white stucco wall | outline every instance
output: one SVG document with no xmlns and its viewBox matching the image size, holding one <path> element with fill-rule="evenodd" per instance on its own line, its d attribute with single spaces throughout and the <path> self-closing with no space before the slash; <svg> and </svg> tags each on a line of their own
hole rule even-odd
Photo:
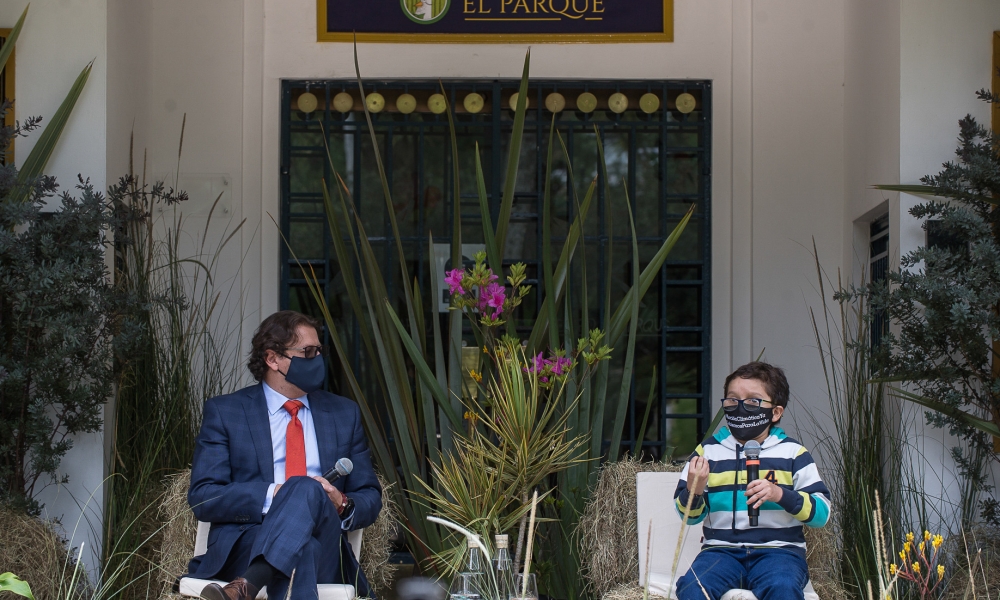
<svg viewBox="0 0 1000 600">
<path fill-rule="evenodd" d="M 753 358 L 766 346 L 766 358 L 787 368 L 796 402 L 815 404 L 820 373 L 807 310 L 820 299 L 813 289 L 815 269 L 810 248 L 813 234 L 830 271 L 834 273 L 842 252 L 844 20 L 843 1 L 802 3 L 788 0 L 760 0 L 750 3 L 727 0 L 680 0 L 675 3 L 675 42 L 671 44 L 623 45 L 532 45 L 531 74 L 539 78 L 705 78 L 713 81 L 712 147 L 713 275 L 713 394 L 721 393 L 722 379 L 736 366 Z M 278 211 L 279 93 L 281 78 L 354 77 L 353 50 L 350 44 L 315 44 L 314 0 L 264 0 L 265 26 L 264 49 L 262 211 Z M 358 46 L 362 75 L 369 78 L 519 77 L 526 45 L 413 45 L 369 44 Z M 261 282 L 278 281 L 277 252 L 265 252 L 261 264 Z M 261 293 L 262 314 L 277 308 L 277 290 L 272 288 Z M 262 248 L 277 248 L 277 232 L 265 225 Z"/>
<path fill-rule="evenodd" d="M 942 163 L 953 159 L 957 143 L 959 119 L 970 113 L 985 125 L 990 123 L 989 106 L 975 98 L 975 90 L 991 86 L 992 41 L 993 31 L 1000 29 L 1000 3 L 990 0 L 968 0 L 958 5 L 930 0 L 901 0 L 899 181 L 904 184 L 919 183 L 919 177 L 940 172 Z M 914 440 L 914 469 L 923 474 L 923 484 L 927 497 L 942 500 L 941 520 L 946 524 L 958 517 L 948 507 L 958 498 L 957 473 L 949 451 L 956 441 L 943 430 L 925 427 L 922 439 Z M 925 243 L 925 234 L 919 221 L 911 217 L 907 211 L 920 200 L 913 195 L 901 194 L 899 213 L 899 251 L 904 254 Z M 923 409 L 908 406 L 903 418 L 916 425 L 924 423 Z"/>
<path fill-rule="evenodd" d="M 30 115 L 52 116 L 62 102 L 79 73 L 91 60 L 95 61 L 89 79 L 45 172 L 56 177 L 62 189 L 74 192 L 78 174 L 90 179 L 97 190 L 105 188 L 106 106 L 107 54 L 106 47 L 106 0 L 34 0 L 16 46 L 16 118 L 21 120 Z M 103 434 L 75 435 L 73 449 L 60 464 L 59 473 L 70 475 L 69 485 L 50 485 L 37 497 L 45 504 L 44 515 L 60 519 L 73 547 L 85 542 L 90 551 L 83 557 L 89 568 L 98 565 L 101 539 L 101 518 L 103 502 Z M 12 27 L 28 3 L 27 0 L 7 0 L 0 4 L 0 27 Z M 39 130 L 28 137 L 17 139 L 15 159 L 18 166 L 22 163 L 39 137 Z"/>
<path fill-rule="evenodd" d="M 999 6 L 992 0 L 970 0 L 961 6 L 929 0 L 753 0 L 675 0 L 675 43 L 635 45 L 533 45 L 531 75 L 540 78 L 709 79 L 713 88 L 712 141 L 712 396 L 719 394 L 724 375 L 764 350 L 767 359 L 788 369 L 793 396 L 789 428 L 809 443 L 812 416 L 824 420 L 825 390 L 808 311 L 821 306 L 811 249 L 814 236 L 824 268 L 833 277 L 841 266 L 850 274 L 858 240 L 853 223 L 887 201 L 894 216 L 892 235 L 902 253 L 923 239 L 917 224 L 907 222 L 894 196 L 867 189 L 871 183 L 912 182 L 952 156 L 956 120 L 967 112 L 988 116 L 971 92 L 989 83 L 989 34 L 1000 27 Z M 98 57 L 93 75 L 50 170 L 66 182 L 81 171 L 102 185 L 126 172 L 129 135 L 135 129 L 137 166 L 146 150 L 150 178 L 175 179 L 181 118 L 188 114 L 179 182 L 195 192 L 186 211 L 194 224 L 204 223 L 204 209 L 215 197 L 205 191 L 225 182 L 230 213 L 209 227 L 213 237 L 246 218 L 236 243 L 224 254 L 219 272 L 242 300 L 228 303 L 243 335 L 233 351 L 241 355 L 262 316 L 278 309 L 279 235 L 269 216 L 279 214 L 279 91 L 282 78 L 348 78 L 354 75 L 352 45 L 315 42 L 315 0 L 78 0 L 36 0 L 18 52 L 18 107 L 49 115 L 87 59 Z M 362 44 L 358 50 L 362 73 L 369 78 L 517 78 L 520 72 L 526 45 L 410 45 Z M 100 482 L 100 438 L 80 444 L 65 464 L 72 469 L 76 497 Z M 25 1 L 13 0 L 0 6 L 0 25 L 13 23 Z M 50 509 L 69 516 L 68 492 L 50 502 Z"/>
<path fill-rule="evenodd" d="M 759 0 L 752 4 L 731 0 L 681 0 L 675 3 L 675 43 L 644 45 L 533 45 L 531 75 L 541 78 L 693 78 L 713 81 L 712 198 L 713 222 L 713 380 L 720 386 L 725 373 L 767 348 L 767 358 L 788 368 L 797 401 L 815 403 L 814 388 L 820 377 L 806 307 L 820 299 L 813 290 L 814 268 L 809 248 L 813 234 L 830 271 L 834 273 L 843 251 L 842 198 L 844 185 L 843 136 L 844 2 L 804 3 L 781 0 Z M 248 219 L 242 235 L 243 257 L 230 256 L 231 273 L 242 265 L 241 285 L 245 293 L 244 347 L 260 317 L 278 309 L 278 232 L 268 216 L 279 212 L 279 95 L 281 78 L 353 78 L 353 47 L 349 44 L 315 43 L 315 0 L 255 0 L 213 3 L 146 1 L 145 70 L 141 105 L 133 108 L 136 115 L 146 112 L 145 133 L 151 171 L 159 175 L 173 172 L 180 115 L 187 111 L 188 121 L 181 172 L 232 174 L 235 216 Z M 374 78 L 518 77 L 526 45 L 412 45 L 362 44 L 358 50 L 363 76 Z"/>
</svg>

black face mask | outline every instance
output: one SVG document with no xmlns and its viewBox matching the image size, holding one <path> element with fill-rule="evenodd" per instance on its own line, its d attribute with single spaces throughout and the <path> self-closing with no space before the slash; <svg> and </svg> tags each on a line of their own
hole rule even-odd
<svg viewBox="0 0 1000 600">
<path fill-rule="evenodd" d="M 726 413 L 727 426 L 736 439 L 745 441 L 754 439 L 769 428 L 773 415 L 773 408 L 761 408 L 756 412 L 748 412 L 741 402 L 734 411 Z"/>
<path fill-rule="evenodd" d="M 291 362 L 287 372 L 283 374 L 286 381 L 297 387 L 307 394 L 322 388 L 325 382 L 326 372 L 323 356 L 319 354 L 310 359 L 299 357 L 290 357 Z"/>
</svg>

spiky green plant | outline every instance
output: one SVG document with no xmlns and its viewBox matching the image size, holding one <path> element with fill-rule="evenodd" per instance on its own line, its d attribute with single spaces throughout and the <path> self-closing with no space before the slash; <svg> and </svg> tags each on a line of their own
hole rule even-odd
<svg viewBox="0 0 1000 600">
<path fill-rule="evenodd" d="M 327 220 L 351 315 L 359 333 L 368 376 L 376 383 L 378 398 L 370 397 L 348 365 L 353 363 L 344 343 L 343 323 L 335 318 L 314 269 L 300 261 L 308 288 L 329 331 L 331 341 L 344 369 L 345 393 L 359 402 L 376 465 L 394 483 L 411 549 L 418 560 L 428 559 L 451 546 L 439 527 L 426 521 L 429 509 L 411 497 L 432 479 L 433 471 L 454 468 L 446 457 L 456 452 L 456 433 L 464 430 L 461 399 L 464 395 L 462 360 L 463 328 L 469 316 L 458 309 L 451 312 L 444 331 L 437 318 L 426 319 L 421 292 L 409 271 L 376 134 L 366 107 L 365 114 L 394 241 L 393 246 L 404 293 L 400 315 L 387 301 L 387 282 L 394 275 L 382 272 L 349 190 L 329 160 L 336 181 L 323 183 Z M 606 318 L 603 344 L 615 348 L 625 383 L 608 399 L 610 361 L 601 361 L 591 377 L 571 377 L 555 412 L 565 424 L 567 439 L 588 438 L 579 460 L 557 475 L 549 495 L 557 507 L 545 552 L 558 561 L 560 595 L 580 597 L 576 550 L 568 538 L 582 509 L 601 458 L 615 459 L 625 418 L 634 355 L 638 307 L 693 214 L 693 205 L 641 271 L 633 234 L 632 284 L 618 306 L 612 306 L 610 284 L 602 304 Z M 587 294 L 575 300 L 566 292 L 570 274 L 579 271 L 586 277 L 583 229 L 591 207 L 598 180 L 596 176 L 581 200 L 572 195 L 577 210 L 560 249 L 552 246 L 552 195 L 549 186 L 555 144 L 563 145 L 554 124 L 549 136 L 543 211 L 543 252 L 540 260 L 544 284 L 543 306 L 526 341 L 528 355 L 558 351 L 573 356 L 579 349 L 578 332 L 589 332 Z M 496 225 L 491 220 L 481 159 L 475 152 L 476 178 L 486 251 L 485 264 L 496 274 L 504 273 L 503 252 L 511 220 L 525 117 L 530 54 L 525 60 L 512 127 L 503 191 Z M 451 265 L 462 264 L 462 228 L 460 211 L 455 210 L 451 238 Z M 611 415 L 612 446 L 607 458 L 602 448 L 606 413 Z M 451 106 L 447 109 L 452 156 L 459 156 Z M 611 236 L 611 194 L 606 194 L 604 233 Z M 459 165 L 455 159 L 452 184 L 455 198 L 460 197 Z M 364 88 L 355 54 L 359 88 L 364 98 Z M 609 284 L 612 276 L 610 259 L 604 277 Z M 603 147 L 598 136 L 597 149 L 603 166 Z M 576 190 L 570 165 L 569 189 Z M 508 334 L 514 334 L 513 322 L 504 325 Z M 441 297 L 434 281 L 433 297 Z"/>
</svg>

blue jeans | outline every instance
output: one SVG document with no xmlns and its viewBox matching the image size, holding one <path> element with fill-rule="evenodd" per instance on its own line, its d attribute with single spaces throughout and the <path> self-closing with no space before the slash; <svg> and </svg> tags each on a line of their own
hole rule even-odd
<svg viewBox="0 0 1000 600">
<path fill-rule="evenodd" d="M 707 600 L 718 600 L 730 589 L 748 589 L 760 600 L 804 600 L 803 589 L 808 580 L 808 569 L 805 559 L 796 551 L 779 548 L 705 548 L 699 553 L 688 572 L 677 581 L 677 600 Z"/>
</svg>

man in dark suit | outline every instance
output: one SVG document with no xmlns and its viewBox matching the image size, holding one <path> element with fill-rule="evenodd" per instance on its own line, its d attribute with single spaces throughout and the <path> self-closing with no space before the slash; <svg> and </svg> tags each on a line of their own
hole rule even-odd
<svg viewBox="0 0 1000 600">
<path fill-rule="evenodd" d="M 316 598 L 316 583 L 351 583 L 362 597 L 372 595 L 342 532 L 372 525 L 381 510 L 381 491 L 363 432 L 359 407 L 348 399 L 321 390 L 326 372 L 318 336 L 319 323 L 310 317 L 291 311 L 281 311 L 266 318 L 254 335 L 248 367 L 258 383 L 233 393 L 209 399 L 205 404 L 202 427 L 196 442 L 188 500 L 198 520 L 212 523 L 206 552 L 189 563 L 189 577 L 230 580 L 229 585 L 207 585 L 201 595 L 208 600 L 252 600 L 265 585 L 270 599 L 284 600 L 294 570 L 291 600 Z M 353 472 L 332 484 L 321 476 L 345 456 L 353 462 Z"/>
</svg>

